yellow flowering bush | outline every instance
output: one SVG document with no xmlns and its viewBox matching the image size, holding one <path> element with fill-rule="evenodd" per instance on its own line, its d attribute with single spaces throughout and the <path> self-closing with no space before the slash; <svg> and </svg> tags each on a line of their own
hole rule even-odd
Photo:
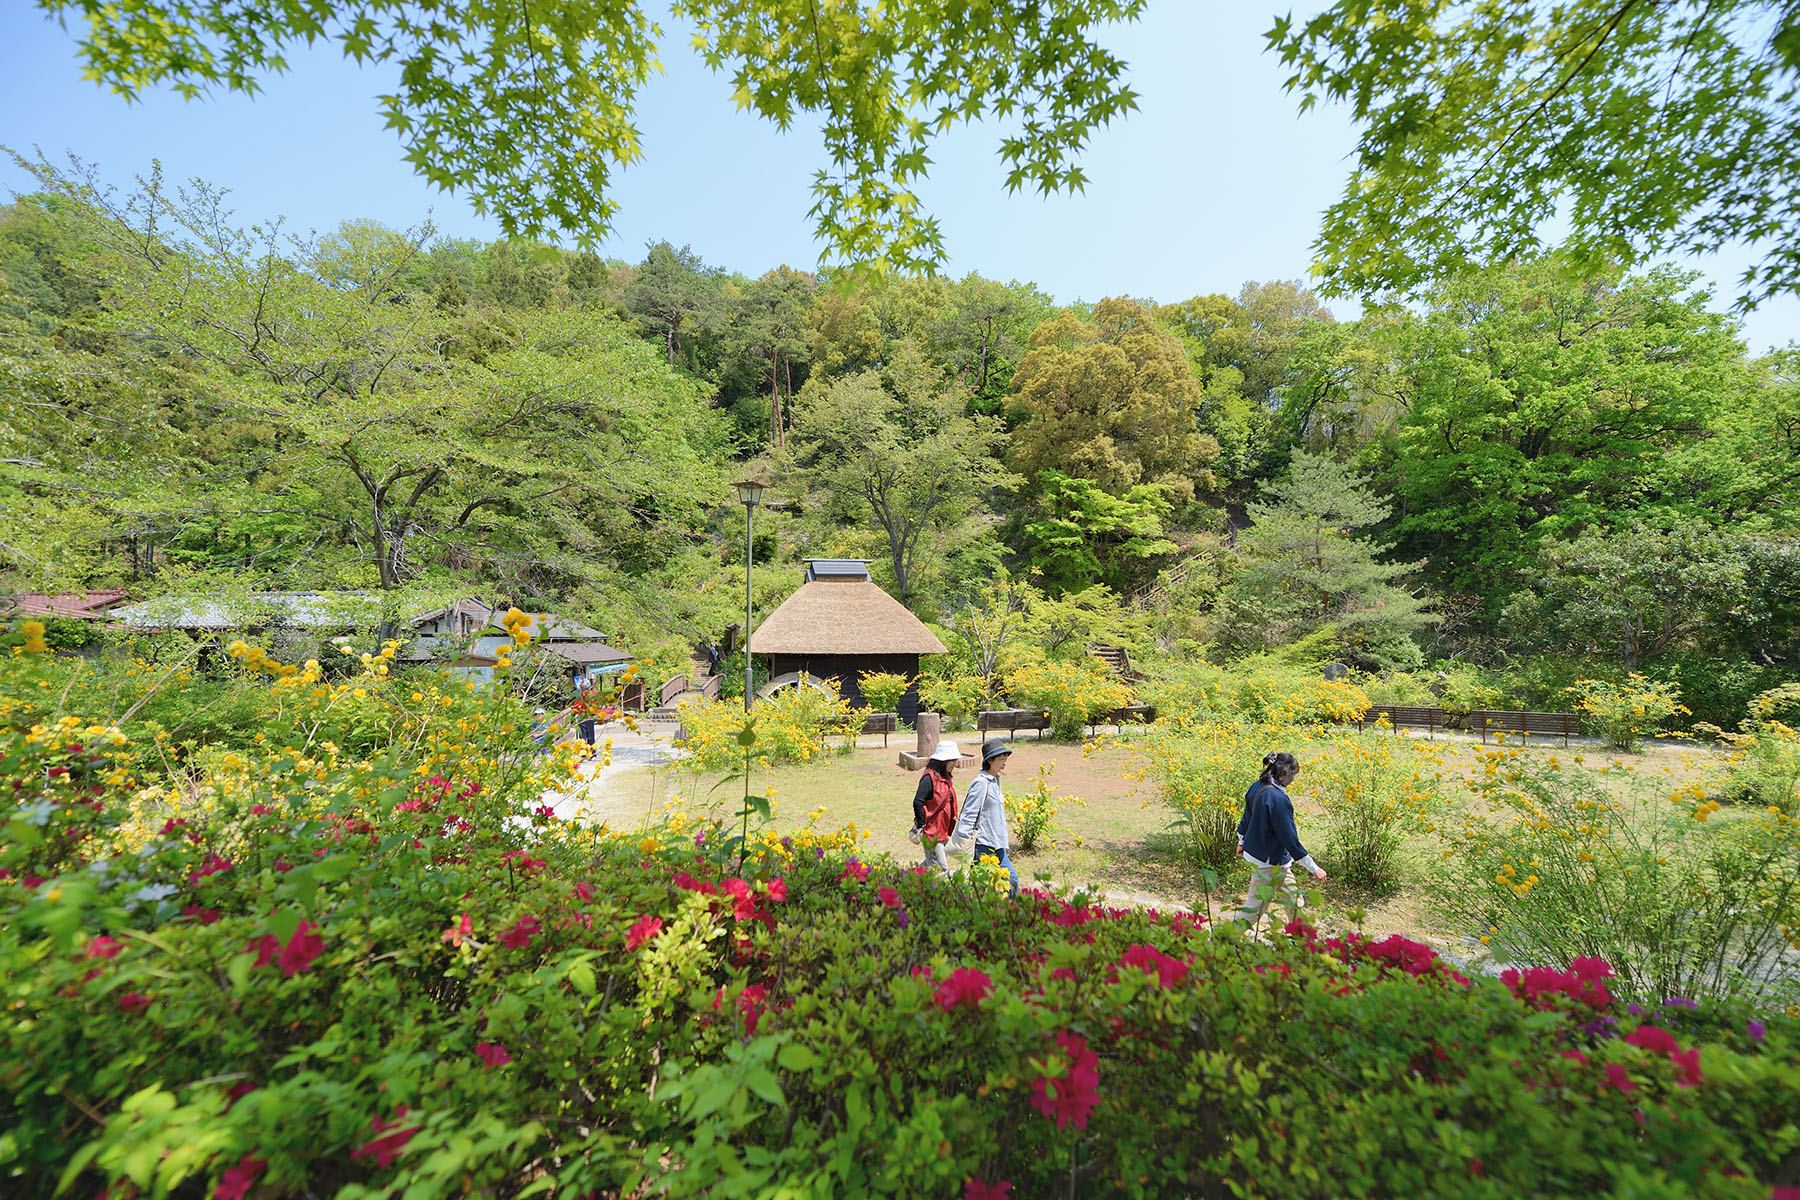
<svg viewBox="0 0 1800 1200">
<path fill-rule="evenodd" d="M 1291 726 L 1352 721 L 1362 716 L 1370 706 L 1369 696 L 1359 686 L 1346 680 L 1328 680 L 1314 673 L 1289 668 L 1252 670 L 1238 684 L 1235 700 L 1236 711 L 1247 718 L 1278 726 Z"/>
<path fill-rule="evenodd" d="M 782 688 L 756 703 L 749 719 L 754 729 L 753 761 L 765 767 L 781 763 L 803 763 L 823 760 L 831 751 L 830 738 L 846 736 L 858 727 L 867 710 L 857 709 L 840 695 L 833 681 L 824 679 L 822 688 L 806 684 Z M 692 702 L 682 706 L 683 735 L 675 744 L 689 753 L 685 761 L 694 772 L 728 770 L 743 763 L 746 749 L 741 741 L 747 718 L 739 704 L 721 701 Z"/>
<path fill-rule="evenodd" d="M 1084 659 L 1077 661 L 1043 661 L 1017 667 L 1006 676 L 1006 688 L 1011 700 L 1020 707 L 1041 709 L 1050 715 L 1052 736 L 1064 740 L 1079 739 L 1087 723 L 1105 713 L 1133 703 L 1132 691 L 1116 674 L 1095 660 Z"/>
<path fill-rule="evenodd" d="M 1641 673 L 1632 672 L 1623 683 L 1595 679 L 1579 680 L 1567 690 L 1576 712 L 1589 718 L 1617 750 L 1635 751 L 1644 736 L 1655 731 L 1672 716 L 1691 713 L 1680 701 L 1680 690 L 1674 683 L 1649 679 Z"/>
<path fill-rule="evenodd" d="M 1068 801 L 1081 806 L 1086 803 L 1078 797 L 1063 797 L 1051 778 L 1055 768 L 1055 762 L 1046 762 L 1037 768 L 1035 784 L 1031 790 L 1008 798 L 1009 826 L 1015 848 L 1027 852 L 1035 850 L 1038 843 L 1051 826 L 1062 804 Z"/>
<path fill-rule="evenodd" d="M 1276 748 L 1291 748 L 1288 730 L 1235 722 L 1213 723 L 1185 730 L 1158 724 L 1145 737 L 1131 744 L 1134 758 L 1130 778 L 1155 782 L 1173 815 L 1170 832 L 1176 855 L 1194 867 L 1219 873 L 1238 862 L 1237 826 L 1242 814 L 1244 794 L 1260 772 L 1263 755 Z"/>
<path fill-rule="evenodd" d="M 1795 988 L 1783 957 L 1800 947 L 1800 830 L 1791 816 L 1773 808 L 1723 821 L 1707 821 L 1718 809 L 1703 784 L 1687 784 L 1667 793 L 1624 762 L 1610 763 L 1603 774 L 1559 757 L 1524 756 L 1514 747 L 1481 751 L 1472 786 L 1477 803 L 1442 827 L 1444 885 L 1435 892 L 1445 918 L 1504 960 L 1539 963 L 1600 956 L 1615 966 L 1623 989 L 1639 1001 L 1661 1003 L 1670 997 L 1768 996 Z"/>
<path fill-rule="evenodd" d="M 954 730 L 965 728 L 976 713 L 986 706 L 988 699 L 988 681 L 976 675 L 924 679 L 921 684 L 921 704 L 925 710 L 942 714 L 947 729 Z"/>
<path fill-rule="evenodd" d="M 859 676 L 858 683 L 863 697 L 871 711 L 879 713 L 894 713 L 898 711 L 901 700 L 915 681 L 911 676 L 889 672 L 866 672 Z"/>
<path fill-rule="evenodd" d="M 1778 720 L 1766 719 L 1745 723 L 1751 727 L 1747 732 L 1738 734 L 1722 733 L 1719 739 L 1733 748 L 1733 755 L 1726 794 L 1736 802 L 1774 808 L 1787 815 L 1800 811 L 1800 732 Z"/>
<path fill-rule="evenodd" d="M 1348 884 L 1379 894 L 1391 893 L 1401 884 L 1401 852 L 1407 831 L 1422 825 L 1439 805 L 1437 765 L 1443 750 L 1402 738 L 1344 731 L 1315 743 L 1292 790 L 1296 798 L 1304 797 L 1320 807 L 1326 819 L 1325 859 L 1333 875 Z"/>
</svg>

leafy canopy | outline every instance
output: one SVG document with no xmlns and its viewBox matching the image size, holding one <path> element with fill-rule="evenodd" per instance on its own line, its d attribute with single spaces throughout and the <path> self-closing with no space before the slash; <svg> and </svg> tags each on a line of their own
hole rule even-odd
<svg viewBox="0 0 1800 1200">
<path fill-rule="evenodd" d="M 508 235 L 569 234 L 587 247 L 603 239 L 618 209 L 609 197 L 613 172 L 642 158 L 633 102 L 658 63 L 660 28 L 640 0 L 586 0 L 520 5 L 491 0 L 294 0 L 256 7 L 225 0 L 37 0 L 46 13 L 83 18 L 84 75 L 130 99 L 163 84 L 191 99 L 218 88 L 255 94 L 265 77 L 288 70 L 287 52 L 296 45 L 335 44 L 356 62 L 398 64 L 398 90 L 379 99 L 415 170 L 442 189 L 465 193 L 479 213 L 494 212 Z M 916 196 L 934 139 L 959 123 L 1008 122 L 1001 146 L 1009 190 L 1080 190 L 1086 179 L 1076 160 L 1092 130 L 1134 109 L 1137 96 L 1122 82 L 1126 65 L 1090 36 L 1098 25 L 1137 19 L 1147 0 L 1047 0 L 1025 5 L 970 5 L 957 0 L 922 0 L 868 5 L 832 0 L 673 0 L 671 13 L 698 26 L 693 47 L 714 71 L 731 71 L 737 104 L 787 130 L 802 114 L 817 114 L 831 167 L 815 176 L 812 215 L 827 252 L 868 273 L 930 271 L 944 256 L 939 228 Z"/>
<path fill-rule="evenodd" d="M 1586 266 L 1637 261 L 1673 252 L 1707 253 L 1736 240 L 1763 246 L 1765 256 L 1741 278 L 1740 306 L 1800 289 L 1800 244 L 1794 237 L 1800 165 L 1800 7 L 1775 0 L 1577 0 L 1551 5 L 1525 0 L 1465 4 L 1442 0 L 1340 0 L 1308 21 L 1280 18 L 1268 35 L 1271 47 L 1294 72 L 1286 84 L 1307 110 L 1322 100 L 1346 104 L 1363 128 L 1355 167 L 1342 198 L 1328 211 L 1317 247 L 1327 288 L 1337 294 L 1413 291 L 1428 280 L 1450 278 L 1473 262 L 1503 260 L 1538 250 L 1545 223 L 1566 219 L 1572 248 Z"/>
</svg>

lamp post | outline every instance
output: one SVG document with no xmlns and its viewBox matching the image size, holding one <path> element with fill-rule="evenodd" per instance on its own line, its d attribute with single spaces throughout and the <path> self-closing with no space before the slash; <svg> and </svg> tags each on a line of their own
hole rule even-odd
<svg viewBox="0 0 1800 1200">
<path fill-rule="evenodd" d="M 755 507 L 759 505 L 766 485 L 754 480 L 744 480 L 735 485 L 739 501 L 746 508 L 746 598 L 744 634 L 745 671 L 744 704 L 746 715 L 751 709 L 752 697 L 753 660 L 750 653 L 750 638 L 752 614 L 751 578 L 753 562 L 753 515 Z"/>
</svg>

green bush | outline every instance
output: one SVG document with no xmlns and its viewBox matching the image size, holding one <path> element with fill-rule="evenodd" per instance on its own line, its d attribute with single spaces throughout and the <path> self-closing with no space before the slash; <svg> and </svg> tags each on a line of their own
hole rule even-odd
<svg viewBox="0 0 1800 1200">
<path fill-rule="evenodd" d="M 983 680 L 977 675 L 962 675 L 953 677 L 929 678 L 921 682 L 921 703 L 926 710 L 938 712 L 943 717 L 946 730 L 953 731 L 967 728 L 975 715 L 986 704 L 986 688 Z"/>
<path fill-rule="evenodd" d="M 1749 715 L 1749 705 L 1756 696 L 1791 677 L 1791 669 L 1770 666 L 1738 654 L 1687 651 L 1662 656 L 1643 665 L 1644 675 L 1676 686 L 1691 717 L 1671 724 L 1683 729 L 1701 721 L 1727 728 L 1735 727 Z"/>
<path fill-rule="evenodd" d="M 859 685 L 863 698 L 871 710 L 878 713 L 896 713 L 902 699 L 915 682 L 911 676 L 888 672 L 864 672 L 859 677 Z"/>
<path fill-rule="evenodd" d="M 1478 803 L 1445 827 L 1444 880 L 1433 892 L 1449 925 L 1489 946 L 1503 961 L 1560 962 L 1583 956 L 1605 957 L 1619 971 L 1622 991 L 1641 1003 L 1660 1003 L 1669 997 L 1777 997 L 1795 991 L 1785 958 L 1800 923 L 1800 881 L 1794 874 L 1800 831 L 1789 817 L 1763 812 L 1709 821 L 1721 808 L 1698 783 L 1667 792 L 1622 764 L 1610 764 L 1606 774 L 1574 768 L 1559 756 L 1541 759 L 1500 748 L 1483 752 L 1474 782 Z"/>
<path fill-rule="evenodd" d="M 1131 690 L 1109 669 L 1091 658 L 1068 662 L 1042 661 L 1011 670 L 1005 678 L 1009 697 L 1018 706 L 1044 710 L 1050 716 L 1052 736 L 1062 740 L 1074 740 L 1080 738 L 1087 723 L 1103 714 L 1134 702 Z"/>
</svg>

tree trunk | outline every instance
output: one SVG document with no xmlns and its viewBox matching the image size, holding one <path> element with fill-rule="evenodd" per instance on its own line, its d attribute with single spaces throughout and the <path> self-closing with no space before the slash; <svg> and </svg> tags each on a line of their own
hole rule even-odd
<svg viewBox="0 0 1800 1200">
<path fill-rule="evenodd" d="M 779 363 L 779 351 L 771 351 L 772 438 L 772 446 L 779 448 L 785 445 L 782 415 Z"/>
<path fill-rule="evenodd" d="M 665 337 L 667 350 L 668 366 L 673 369 L 676 357 L 676 335 L 675 326 L 672 321 L 667 327 Z"/>
</svg>

